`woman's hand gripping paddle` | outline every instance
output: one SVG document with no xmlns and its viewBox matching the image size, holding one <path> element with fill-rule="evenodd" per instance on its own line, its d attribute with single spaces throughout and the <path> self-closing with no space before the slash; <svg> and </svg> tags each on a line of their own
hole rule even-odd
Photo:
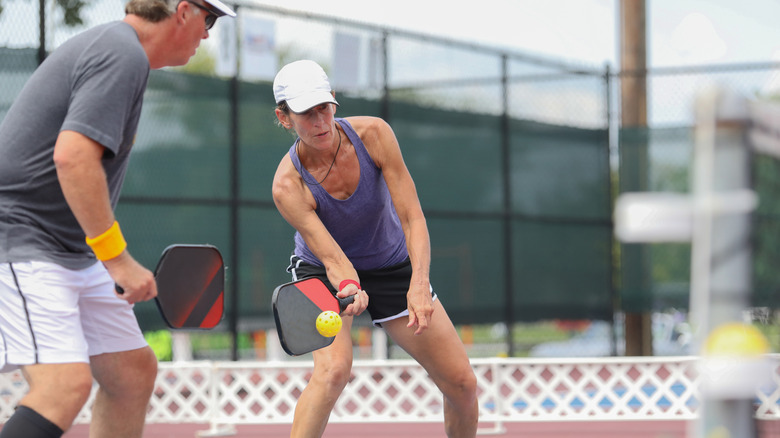
<svg viewBox="0 0 780 438">
<path fill-rule="evenodd" d="M 333 333 L 333 336 L 326 336 L 320 333 L 317 327 L 317 320 L 322 313 L 330 311 L 339 314 L 354 300 L 354 296 L 339 298 L 335 297 L 323 282 L 317 278 L 310 278 L 280 285 L 274 291 L 272 299 L 272 306 L 277 329 L 281 345 L 286 353 L 293 356 L 305 354 L 330 345 L 333 341 L 340 327 L 340 318 L 336 321 L 331 314 L 321 320 L 320 327 L 325 335 Z M 334 324 L 338 324 L 338 328 L 334 328 Z"/>
</svg>

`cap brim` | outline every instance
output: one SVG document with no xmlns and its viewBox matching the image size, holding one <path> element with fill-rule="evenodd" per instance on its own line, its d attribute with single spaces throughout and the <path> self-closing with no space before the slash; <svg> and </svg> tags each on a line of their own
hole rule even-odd
<svg viewBox="0 0 780 438">
<path fill-rule="evenodd" d="M 339 105 L 333 95 L 327 91 L 317 91 L 315 92 L 311 92 L 299 97 L 286 100 L 288 107 L 295 113 L 302 113 L 318 105 L 325 103 L 331 103 Z"/>
<path fill-rule="evenodd" d="M 213 12 L 220 16 L 224 16 L 235 17 L 236 13 L 229 7 L 219 0 L 203 0 L 204 2 L 213 7 Z"/>
</svg>

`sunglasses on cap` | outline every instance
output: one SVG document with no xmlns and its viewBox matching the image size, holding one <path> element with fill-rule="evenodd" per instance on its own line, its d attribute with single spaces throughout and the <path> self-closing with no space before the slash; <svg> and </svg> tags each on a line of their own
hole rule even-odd
<svg viewBox="0 0 780 438">
<path fill-rule="evenodd" d="M 187 2 L 206 12 L 207 14 L 205 18 L 205 29 L 209 30 L 215 25 L 216 21 L 219 16 L 204 6 L 199 4 L 194 1 L 190 0 L 184 0 Z"/>
</svg>

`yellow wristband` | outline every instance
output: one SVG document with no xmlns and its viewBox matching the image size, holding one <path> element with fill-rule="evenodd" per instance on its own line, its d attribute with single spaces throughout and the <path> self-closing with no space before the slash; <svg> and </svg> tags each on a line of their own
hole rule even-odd
<svg viewBox="0 0 780 438">
<path fill-rule="evenodd" d="M 112 259 L 118 256 L 124 251 L 127 246 L 127 244 L 123 236 L 117 221 L 116 220 L 109 229 L 100 235 L 94 238 L 86 237 L 86 242 L 92 249 L 98 260 L 104 261 Z"/>
</svg>

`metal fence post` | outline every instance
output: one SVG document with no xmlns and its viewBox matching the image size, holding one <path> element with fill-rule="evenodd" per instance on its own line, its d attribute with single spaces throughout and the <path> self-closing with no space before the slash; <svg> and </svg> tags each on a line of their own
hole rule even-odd
<svg viewBox="0 0 780 438">
<path fill-rule="evenodd" d="M 229 311 L 229 328 L 232 340 L 231 347 L 231 359 L 235 361 L 239 360 L 238 334 L 239 304 L 240 296 L 239 277 L 240 267 L 239 234 L 240 201 L 239 194 L 240 190 L 239 169 L 239 146 L 240 138 L 239 131 L 240 127 L 239 118 L 239 92 L 240 56 L 237 55 L 235 72 L 229 83 L 230 127 L 230 211 L 230 260 L 234 268 L 228 270 L 230 285 L 233 297 Z M 234 10 L 239 13 L 239 4 L 234 4 Z M 240 35 L 239 26 L 235 26 L 236 32 Z M 236 53 L 240 55 L 240 47 L 236 47 Z M 237 45 L 240 45 L 240 38 L 236 37 Z"/>
<path fill-rule="evenodd" d="M 45 0 L 39 0 L 39 36 L 38 59 L 39 66 L 45 60 L 46 56 L 46 25 Z"/>
<path fill-rule="evenodd" d="M 614 275 L 614 270 L 616 254 L 614 250 L 614 221 L 611 225 L 612 231 L 610 234 L 608 256 L 609 260 L 608 267 L 609 277 L 607 286 L 611 298 L 613 311 L 610 320 L 610 332 L 611 336 L 610 341 L 610 354 L 617 357 L 617 345 L 618 339 L 614 318 L 615 312 L 620 309 L 619 297 L 617 291 Z M 612 101 L 612 72 L 609 64 L 607 63 L 604 71 L 605 101 L 605 111 L 607 135 L 607 146 L 606 150 L 607 158 L 607 164 L 612 162 L 614 125 L 612 121 L 613 112 Z M 607 190 L 610 195 L 608 205 L 607 217 L 611 216 L 614 207 L 612 197 L 614 185 L 610 163 L 610 174 L 607 180 Z"/>
<path fill-rule="evenodd" d="M 388 32 L 385 30 L 382 34 L 381 47 L 382 71 L 382 82 L 381 112 L 380 117 L 389 123 L 390 123 L 390 93 L 388 55 Z"/>
<path fill-rule="evenodd" d="M 508 56 L 504 53 L 501 57 L 502 74 L 501 78 L 502 94 L 501 139 L 503 190 L 503 230 L 504 234 L 503 245 L 503 250 L 505 294 L 505 321 L 507 332 L 506 336 L 508 358 L 514 356 L 513 328 L 515 321 L 514 315 L 513 258 L 512 208 L 511 175 L 511 138 L 509 120 L 509 111 Z"/>
</svg>

